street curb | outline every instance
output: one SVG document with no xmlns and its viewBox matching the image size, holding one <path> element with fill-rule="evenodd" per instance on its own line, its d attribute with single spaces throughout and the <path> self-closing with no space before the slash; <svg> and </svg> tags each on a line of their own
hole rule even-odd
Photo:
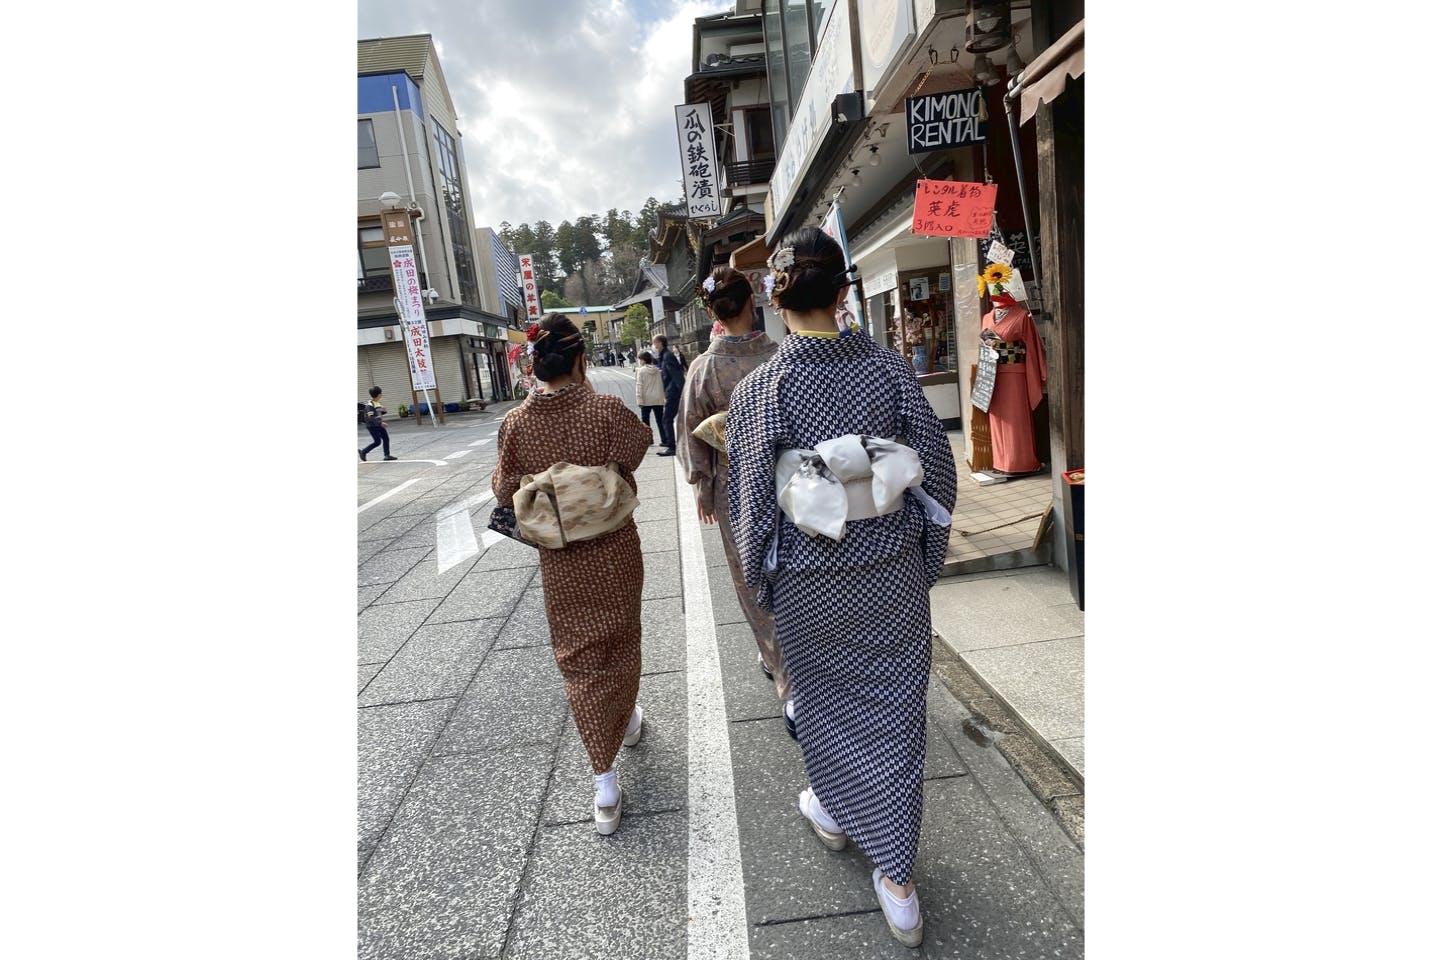
<svg viewBox="0 0 1440 960">
<path fill-rule="evenodd" d="M 947 688 L 979 722 L 965 732 L 973 738 L 981 737 L 991 742 L 1017 772 L 1032 792 L 1052 813 L 1061 827 L 1080 849 L 1084 849 L 1084 780 L 997 695 L 961 657 L 936 632 L 933 642 L 949 654 L 936 659 L 933 668 Z"/>
</svg>

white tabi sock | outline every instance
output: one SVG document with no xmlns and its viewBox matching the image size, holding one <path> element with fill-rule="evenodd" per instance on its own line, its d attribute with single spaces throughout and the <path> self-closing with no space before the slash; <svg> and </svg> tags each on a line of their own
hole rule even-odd
<svg viewBox="0 0 1440 960">
<path fill-rule="evenodd" d="M 880 886 L 881 895 L 885 901 L 885 911 L 895 926 L 903 930 L 913 930 L 920 920 L 918 896 L 918 891 L 913 890 L 909 896 L 902 899 L 892 894 L 882 879 Z"/>
<path fill-rule="evenodd" d="M 618 786 L 616 771 L 612 770 L 594 777 L 596 793 L 596 805 L 603 807 L 611 807 L 620 801 L 620 790 Z"/>
<path fill-rule="evenodd" d="M 642 723 L 642 715 L 638 703 L 633 710 L 625 732 L 626 737 L 632 736 Z"/>
</svg>

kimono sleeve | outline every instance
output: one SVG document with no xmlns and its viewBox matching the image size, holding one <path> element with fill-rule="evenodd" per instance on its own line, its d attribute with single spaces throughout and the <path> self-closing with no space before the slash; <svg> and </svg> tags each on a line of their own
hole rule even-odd
<svg viewBox="0 0 1440 960">
<path fill-rule="evenodd" d="M 781 430 L 773 380 L 752 375 L 743 380 L 732 395 L 726 422 L 726 444 L 728 460 L 728 518 L 746 585 L 754 594 L 757 605 L 767 610 L 772 608 L 771 583 L 763 567 L 777 528 L 778 512 L 775 485 L 776 459 Z"/>
<path fill-rule="evenodd" d="M 679 434 L 677 441 L 677 456 L 685 469 L 687 481 L 694 486 L 697 505 L 709 513 L 714 512 L 714 480 L 716 468 L 716 450 L 709 444 L 693 435 L 694 429 L 716 410 L 711 410 L 703 388 L 705 369 L 697 364 L 697 369 L 687 378 L 678 408 Z"/>
<path fill-rule="evenodd" d="M 497 463 L 492 478 L 492 490 L 499 506 L 512 506 L 514 494 L 518 491 L 523 473 L 516 464 L 515 451 L 516 434 L 511 419 L 508 415 L 502 422 L 497 438 Z"/>
<path fill-rule="evenodd" d="M 1031 411 L 1037 408 L 1043 396 L 1045 382 L 1048 378 L 1048 368 L 1043 344 L 1039 336 L 1032 314 L 1027 309 L 1022 335 L 1026 345 L 1026 371 L 1027 397 Z"/>
<path fill-rule="evenodd" d="M 618 398 L 612 397 L 609 405 L 610 429 L 608 448 L 606 453 L 608 460 L 619 463 L 625 470 L 631 473 L 638 467 L 650 447 L 652 439 L 651 430 Z"/>
<path fill-rule="evenodd" d="M 954 508 L 957 490 L 957 476 L 954 454 L 944 427 L 924 395 L 923 389 L 916 377 L 905 371 L 897 379 L 901 386 L 900 411 L 903 428 L 903 439 L 919 456 L 925 475 L 922 488 L 949 512 Z"/>
</svg>

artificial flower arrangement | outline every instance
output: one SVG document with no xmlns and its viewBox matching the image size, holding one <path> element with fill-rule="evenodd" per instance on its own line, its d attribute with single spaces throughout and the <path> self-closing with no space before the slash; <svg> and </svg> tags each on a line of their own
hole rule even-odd
<svg viewBox="0 0 1440 960">
<path fill-rule="evenodd" d="M 1005 264 L 997 262 L 988 265 L 976 278 L 978 293 L 982 297 L 988 294 L 993 297 L 1004 293 L 1004 286 L 1011 281 L 1013 274 L 1012 268 Z"/>
</svg>

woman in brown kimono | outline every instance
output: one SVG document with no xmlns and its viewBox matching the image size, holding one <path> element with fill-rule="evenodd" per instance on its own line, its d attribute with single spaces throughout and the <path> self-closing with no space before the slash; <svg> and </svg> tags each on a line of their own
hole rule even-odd
<svg viewBox="0 0 1440 960">
<path fill-rule="evenodd" d="M 596 776 L 595 819 L 597 832 L 609 836 L 619 824 L 622 799 L 613 764 L 621 744 L 634 745 L 641 737 L 643 714 L 636 701 L 641 669 L 641 597 L 644 573 L 638 532 L 632 519 L 619 529 L 598 538 L 571 543 L 562 549 L 539 549 L 546 614 L 551 631 L 552 647 L 576 725 Z M 535 372 L 543 387 L 506 415 L 497 438 L 498 461 L 491 484 L 499 506 L 510 506 L 524 476 L 541 473 L 559 461 L 591 467 L 617 463 L 625 480 L 635 488 L 634 473 L 650 445 L 651 433 L 618 396 L 597 394 L 586 380 L 585 342 L 570 319 L 550 313 L 529 329 Z"/>
<path fill-rule="evenodd" d="M 700 287 L 700 298 L 721 329 L 714 332 L 708 350 L 693 362 L 681 399 L 678 420 L 682 427 L 677 449 L 689 483 L 693 485 L 700 521 L 708 524 L 719 523 L 725 553 L 739 603 L 756 639 L 761 668 L 773 682 L 784 711 L 787 730 L 795 737 L 794 712 L 787 673 L 776 638 L 773 615 L 756 604 L 752 591 L 745 586 L 743 571 L 728 519 L 727 470 L 723 452 L 693 434 L 696 428 L 709 417 L 728 409 L 731 392 L 746 375 L 772 357 L 779 346 L 762 329 L 755 329 L 754 294 L 746 277 L 729 266 L 718 266 Z"/>
</svg>

